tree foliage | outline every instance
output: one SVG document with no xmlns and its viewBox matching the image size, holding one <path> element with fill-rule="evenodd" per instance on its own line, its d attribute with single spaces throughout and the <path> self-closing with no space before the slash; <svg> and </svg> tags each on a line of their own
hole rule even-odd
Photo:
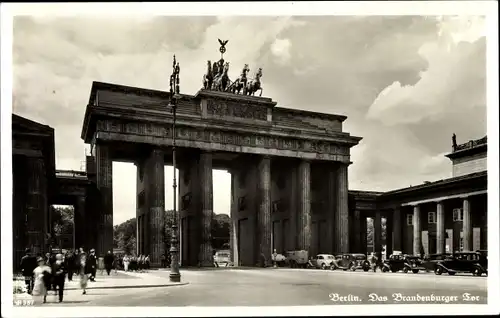
<svg viewBox="0 0 500 318">
<path fill-rule="evenodd" d="M 373 245 L 374 243 L 374 219 L 372 218 L 368 218 L 367 221 L 367 244 L 369 245 Z M 387 237 L 387 223 L 385 218 L 381 218 L 382 235 L 382 239 L 381 237 L 382 242 L 385 242 Z"/>
<path fill-rule="evenodd" d="M 118 225 L 114 226 L 114 247 L 121 249 L 126 253 L 131 254 L 136 252 L 136 218 L 132 218 Z M 211 232 L 212 236 L 212 244 L 215 249 L 223 248 L 229 241 L 229 235 L 230 219 L 228 215 L 224 214 L 217 214 L 213 213 L 213 219 Z M 172 236 L 172 227 L 174 220 L 174 214 L 172 209 L 165 212 L 164 241 L 166 252 L 170 248 Z M 180 239 L 178 233 L 178 240 Z"/>
<path fill-rule="evenodd" d="M 66 235 L 73 235 L 74 227 L 74 209 L 69 206 L 54 206 L 51 210 L 52 235 L 55 242 L 60 242 L 61 238 Z"/>
</svg>

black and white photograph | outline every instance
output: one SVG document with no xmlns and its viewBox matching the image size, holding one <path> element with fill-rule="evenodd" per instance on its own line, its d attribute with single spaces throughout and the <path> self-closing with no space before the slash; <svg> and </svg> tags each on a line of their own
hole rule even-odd
<svg viewBox="0 0 500 318">
<path fill-rule="evenodd" d="M 499 314 L 499 272 L 498 3 L 494 1 L 284 2 L 243 2 L 2 4 L 1 49 L 2 317 L 222 316 L 407 315 Z"/>
</svg>

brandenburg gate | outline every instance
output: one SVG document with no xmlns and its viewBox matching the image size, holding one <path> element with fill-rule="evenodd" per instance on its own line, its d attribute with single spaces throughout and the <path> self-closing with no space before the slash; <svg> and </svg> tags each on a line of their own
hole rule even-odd
<svg viewBox="0 0 500 318">
<path fill-rule="evenodd" d="M 303 249 L 311 252 L 334 253 L 349 252 L 348 169 L 350 163 L 350 149 L 362 139 L 343 131 L 344 116 L 279 107 L 272 99 L 253 95 L 261 88 L 262 69 L 257 69 L 253 79 L 247 79 L 248 65 L 244 66 L 241 76 L 233 82 L 226 76 L 230 65 L 222 59 L 212 65 L 209 60 L 202 88 L 194 95 L 180 95 L 178 100 L 175 131 L 176 153 L 179 176 L 180 260 L 183 266 L 212 266 L 211 226 L 213 209 L 213 169 L 225 169 L 231 173 L 231 225 L 230 244 L 235 265 L 253 266 L 263 262 L 269 262 L 274 249 L 279 253 L 290 250 Z M 164 165 L 172 164 L 173 115 L 167 107 L 171 93 L 99 82 L 94 81 L 85 114 L 81 138 L 91 146 L 96 166 L 97 191 L 94 199 L 98 213 L 95 220 L 98 224 L 97 251 L 102 253 L 113 248 L 113 221 L 112 161 L 133 162 L 137 167 L 137 193 L 136 206 L 138 254 L 150 254 L 152 265 L 159 265 L 161 254 L 167 254 L 164 230 L 165 192 Z M 312 247 L 312 240 L 318 240 L 316 249 Z"/>
</svg>

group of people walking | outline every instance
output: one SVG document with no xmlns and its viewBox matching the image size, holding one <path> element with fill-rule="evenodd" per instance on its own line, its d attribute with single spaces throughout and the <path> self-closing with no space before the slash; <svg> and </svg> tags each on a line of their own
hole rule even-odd
<svg viewBox="0 0 500 318">
<path fill-rule="evenodd" d="M 94 282 L 95 280 L 98 262 L 94 249 L 91 249 L 87 254 L 82 247 L 76 252 L 70 251 L 64 255 L 60 253 L 56 254 L 47 253 L 44 257 L 32 254 L 29 248 L 27 248 L 23 257 L 20 265 L 28 293 L 37 298 L 45 303 L 49 291 L 54 291 L 54 294 L 59 296 L 59 302 L 63 302 L 64 286 L 67 275 L 68 281 L 72 281 L 74 275 L 78 275 L 80 279 L 80 286 L 82 290 L 82 294 L 86 294 L 88 280 Z M 105 258 L 105 267 L 109 275 L 114 262 L 113 256 L 109 250 Z"/>
<path fill-rule="evenodd" d="M 145 256 L 146 255 L 139 255 L 138 257 L 134 256 L 125 255 L 120 259 L 120 263 L 124 264 L 123 265 L 123 269 L 126 271 L 135 271 L 142 272 L 146 271 L 150 269 L 150 259 L 149 255 Z"/>
</svg>

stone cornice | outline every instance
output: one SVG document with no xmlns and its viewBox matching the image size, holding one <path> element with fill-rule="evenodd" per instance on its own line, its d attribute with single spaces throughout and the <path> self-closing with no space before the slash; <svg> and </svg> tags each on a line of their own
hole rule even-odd
<svg viewBox="0 0 500 318">
<path fill-rule="evenodd" d="M 221 130 L 231 130 L 237 132 L 249 134 L 265 134 L 278 137 L 289 137 L 306 140 L 318 140 L 332 142 L 347 145 L 351 147 L 355 145 L 359 142 L 360 137 L 355 137 L 345 133 L 333 133 L 336 135 L 318 132 L 298 132 L 292 129 L 273 127 L 273 122 L 259 121 L 260 124 L 240 122 L 236 125 L 234 121 L 211 120 L 210 118 L 203 118 L 196 116 L 188 116 L 184 120 L 183 115 L 178 115 L 176 122 L 179 126 L 190 126 L 207 129 L 209 128 Z M 92 114 L 88 114 L 88 123 L 90 124 L 90 117 L 99 118 L 118 118 L 131 121 L 158 123 L 169 127 L 173 122 L 173 118 L 172 114 L 166 111 L 163 112 L 159 111 L 143 110 L 131 113 L 129 109 L 121 109 L 118 107 L 100 107 L 93 109 Z M 88 131 L 84 139 L 86 143 L 90 143 L 94 128 Z"/>
</svg>

